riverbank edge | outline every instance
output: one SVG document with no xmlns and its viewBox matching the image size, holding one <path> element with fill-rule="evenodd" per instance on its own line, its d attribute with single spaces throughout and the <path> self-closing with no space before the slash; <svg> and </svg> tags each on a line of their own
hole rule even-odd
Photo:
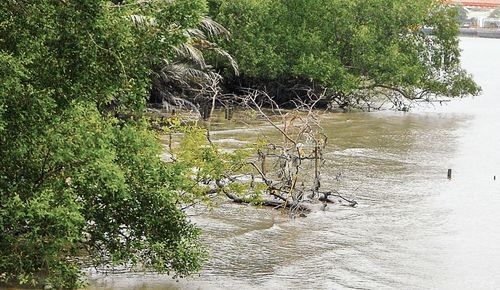
<svg viewBox="0 0 500 290">
<path fill-rule="evenodd" d="M 467 28 L 460 28 L 460 36 L 471 37 L 487 38 L 491 38 L 500 39 L 500 29 L 487 29 Z"/>
</svg>

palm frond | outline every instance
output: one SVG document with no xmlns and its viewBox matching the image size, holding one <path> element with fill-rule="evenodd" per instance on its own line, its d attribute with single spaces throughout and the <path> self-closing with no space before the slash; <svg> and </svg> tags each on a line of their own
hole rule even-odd
<svg viewBox="0 0 500 290">
<path fill-rule="evenodd" d="M 215 52 L 220 56 L 228 60 L 231 65 L 231 66 L 234 71 L 235 75 L 239 76 L 239 69 L 238 65 L 236 61 L 228 52 L 223 49 L 216 47 L 212 49 Z"/>
<path fill-rule="evenodd" d="M 211 77 L 212 72 L 208 71 L 208 72 L 194 68 L 188 64 L 182 63 L 173 63 L 175 64 L 170 64 L 163 67 L 159 75 L 164 82 L 174 82 L 188 86 L 190 82 L 202 83 L 208 81 Z"/>
<path fill-rule="evenodd" d="M 183 59 L 188 61 L 196 65 L 202 69 L 204 69 L 207 67 L 202 51 L 192 45 L 193 44 L 188 42 L 181 45 L 175 48 L 175 50 L 179 59 Z"/>
<path fill-rule="evenodd" d="M 214 73 L 211 71 L 205 71 L 196 69 L 192 67 L 190 67 L 186 69 L 185 73 L 187 73 L 184 75 L 192 81 L 202 82 L 206 81 L 210 79 Z"/>
<path fill-rule="evenodd" d="M 231 33 L 223 26 L 209 17 L 204 17 L 201 22 L 201 29 L 210 37 L 214 37 L 221 36 L 226 38 L 227 40 L 231 35 Z"/>
<path fill-rule="evenodd" d="M 204 56 L 204 52 L 210 52 L 228 61 L 236 74 L 239 74 L 238 66 L 234 58 L 226 51 L 218 47 L 216 43 L 211 41 L 212 37 L 222 36 L 229 39 L 230 32 L 221 25 L 206 16 L 197 28 L 184 29 L 184 35 L 188 38 L 185 43 L 174 48 L 176 53 L 176 57 L 174 61 L 164 60 L 163 64 L 157 68 L 152 76 L 153 85 L 154 91 L 161 95 L 163 100 L 169 105 L 193 108 L 195 103 L 199 103 L 201 99 L 214 96 L 222 76 L 213 70 L 211 66 L 206 63 Z M 145 19 L 137 18 L 134 23 L 144 23 Z M 174 97 L 174 95 L 182 96 L 182 98 Z M 190 99 L 193 103 L 189 103 L 186 99 Z"/>
<path fill-rule="evenodd" d="M 135 14 L 129 16 L 133 23 L 137 26 L 156 26 L 157 24 L 156 19 L 152 17 L 149 17 L 141 15 L 135 15 Z"/>
<path fill-rule="evenodd" d="M 206 39 L 206 37 L 205 33 L 201 30 L 197 28 L 192 28 L 190 29 L 186 29 L 185 34 L 186 36 L 190 38 L 201 39 Z"/>
</svg>

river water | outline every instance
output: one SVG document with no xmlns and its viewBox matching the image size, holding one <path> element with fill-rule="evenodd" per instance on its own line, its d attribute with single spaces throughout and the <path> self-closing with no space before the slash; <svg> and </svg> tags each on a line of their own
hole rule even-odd
<svg viewBox="0 0 500 290">
<path fill-rule="evenodd" d="M 425 106 L 408 113 L 390 112 L 336 114 L 324 115 L 322 120 L 329 138 L 322 187 L 334 187 L 360 203 L 357 208 L 335 206 L 302 218 L 292 219 L 278 211 L 224 203 L 210 211 L 204 211 L 192 219 L 204 229 L 204 239 L 210 249 L 210 259 L 200 275 L 177 282 L 167 277 L 147 274 L 92 275 L 90 289 L 288 289 L 500 289 L 500 101 L 500 39 L 461 38 L 464 65 L 484 90 L 480 97 L 454 101 L 446 105 Z M 259 130 L 237 129 L 218 134 L 216 138 L 246 140 L 254 138 Z M 447 168 L 454 170 L 452 180 L 447 179 Z M 342 172 L 340 182 L 333 177 Z"/>
</svg>

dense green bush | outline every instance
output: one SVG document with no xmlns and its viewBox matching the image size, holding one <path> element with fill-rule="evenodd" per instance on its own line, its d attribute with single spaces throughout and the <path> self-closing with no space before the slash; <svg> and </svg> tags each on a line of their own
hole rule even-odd
<svg viewBox="0 0 500 290">
<path fill-rule="evenodd" d="M 37 284 L 43 282 L 58 288 L 74 288 L 80 281 L 79 257 L 92 260 L 96 265 L 109 264 L 151 268 L 157 271 L 185 275 L 199 269 L 204 253 L 197 241 L 199 232 L 177 206 L 186 199 L 178 193 L 188 179 L 189 167 L 167 164 L 159 160 L 161 148 L 155 135 L 148 130 L 142 116 L 150 84 L 151 67 L 174 56 L 174 48 L 186 40 L 185 30 L 197 26 L 206 11 L 206 1 L 197 0 L 155 1 L 149 2 L 92 0 L 70 1 L 41 0 L 31 1 L 8 1 L 0 1 L 0 282 Z M 139 25 L 137 19 L 149 21 L 155 25 Z"/>
<path fill-rule="evenodd" d="M 232 77 L 235 82 L 265 84 L 270 82 L 314 84 L 326 86 L 333 93 L 348 95 L 360 90 L 382 88 L 395 91 L 410 99 L 439 95 L 458 97 L 477 93 L 479 89 L 468 74 L 461 69 L 459 59 L 460 51 L 458 45 L 458 26 L 456 22 L 456 8 L 448 6 L 439 1 L 427 0 L 417 1 L 395 0 L 210 0 L 210 9 L 213 17 L 233 33 L 231 41 L 225 42 L 224 47 L 238 60 L 241 73 L 239 77 Z"/>
</svg>

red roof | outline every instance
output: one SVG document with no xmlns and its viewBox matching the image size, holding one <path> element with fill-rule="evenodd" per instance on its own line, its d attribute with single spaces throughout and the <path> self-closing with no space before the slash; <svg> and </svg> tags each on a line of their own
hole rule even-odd
<svg viewBox="0 0 500 290">
<path fill-rule="evenodd" d="M 457 3 L 461 4 L 465 6 L 471 6 L 482 7 L 493 8 L 500 7 L 500 0 L 449 0 L 450 3 Z"/>
</svg>

